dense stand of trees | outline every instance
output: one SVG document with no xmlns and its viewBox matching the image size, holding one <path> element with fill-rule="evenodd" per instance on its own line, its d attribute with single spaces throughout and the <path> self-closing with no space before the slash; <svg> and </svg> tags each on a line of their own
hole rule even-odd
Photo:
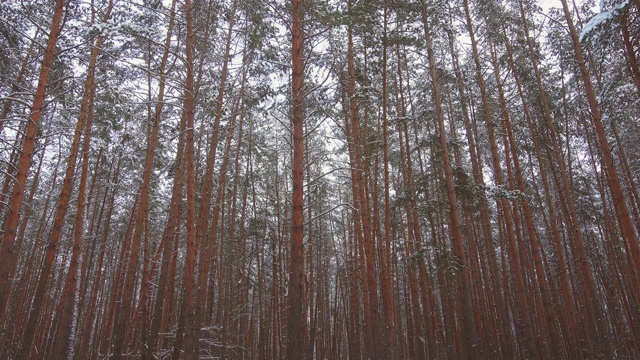
<svg viewBox="0 0 640 360">
<path fill-rule="evenodd" d="M 640 359 L 640 5 L 638 0 L 604 0 L 596 10 L 592 3 L 563 0 L 543 10 L 532 0 L 479 1 L 335 0 L 90 0 L 0 1 L 0 239 L 0 359 L 133 358 L 156 359 Z"/>
</svg>

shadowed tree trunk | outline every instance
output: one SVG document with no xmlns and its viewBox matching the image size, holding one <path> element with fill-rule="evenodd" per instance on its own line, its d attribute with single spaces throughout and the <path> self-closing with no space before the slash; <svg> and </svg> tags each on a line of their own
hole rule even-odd
<svg viewBox="0 0 640 360">
<path fill-rule="evenodd" d="M 182 309 L 182 315 L 184 319 L 184 344 L 185 358 L 190 360 L 199 358 L 199 334 L 196 330 L 195 273 L 197 242 L 195 230 L 195 220 L 196 192 L 194 150 L 194 119 L 195 115 L 194 80 L 194 47 L 195 37 L 193 26 L 192 4 L 190 0 L 185 0 L 186 36 L 185 48 L 186 56 L 186 76 L 184 90 L 184 110 L 186 123 L 185 134 L 186 138 L 185 151 L 186 181 L 186 242 L 187 246 L 186 253 L 186 260 L 184 274 L 184 295 Z"/>
<path fill-rule="evenodd" d="M 302 359 L 303 353 L 304 340 L 302 331 L 306 320 L 302 318 L 303 310 L 304 265 L 303 260 L 303 224 L 304 220 L 303 207 L 304 153 L 303 127 L 304 117 L 304 54 L 303 49 L 304 45 L 303 22 L 303 0 L 292 0 L 292 20 L 291 24 L 292 46 L 292 66 L 291 89 L 293 141 L 292 179 L 293 183 L 292 194 L 292 221 L 291 226 L 288 298 L 288 314 L 287 327 L 286 358 L 292 360 Z"/>
</svg>

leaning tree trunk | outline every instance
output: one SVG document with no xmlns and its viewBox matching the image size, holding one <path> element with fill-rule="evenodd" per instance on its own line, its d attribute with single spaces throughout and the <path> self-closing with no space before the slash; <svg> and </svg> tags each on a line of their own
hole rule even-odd
<svg viewBox="0 0 640 360">
<path fill-rule="evenodd" d="M 0 251 L 0 256 L 3 260 L 0 264 L 0 314 L 5 312 L 8 302 L 8 296 L 15 270 L 18 254 L 15 245 L 16 234 L 29 170 L 35 144 L 38 127 L 45 101 L 47 85 L 55 55 L 55 49 L 59 34 L 62 30 L 61 25 L 62 16 L 64 11 L 64 0 L 56 0 L 49 35 L 42 62 L 37 87 L 26 130 L 21 154 L 18 160 L 13 191 L 9 201 L 9 209 L 3 227 L 4 234 Z"/>
</svg>

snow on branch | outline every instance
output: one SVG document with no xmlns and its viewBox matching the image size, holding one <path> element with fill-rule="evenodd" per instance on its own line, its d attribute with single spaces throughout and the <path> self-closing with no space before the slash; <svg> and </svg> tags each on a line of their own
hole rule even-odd
<svg viewBox="0 0 640 360">
<path fill-rule="evenodd" d="M 623 0 L 622 2 L 611 9 L 607 11 L 604 11 L 596 15 L 587 22 L 583 27 L 579 37 L 580 42 L 584 42 L 585 40 L 590 38 L 597 39 L 601 34 L 611 23 L 615 19 L 624 11 L 629 4 L 629 0 Z"/>
</svg>

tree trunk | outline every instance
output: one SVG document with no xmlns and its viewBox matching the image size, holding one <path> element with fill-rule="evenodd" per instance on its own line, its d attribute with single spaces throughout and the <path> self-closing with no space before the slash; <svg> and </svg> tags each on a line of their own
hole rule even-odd
<svg viewBox="0 0 640 360">
<path fill-rule="evenodd" d="M 292 360 L 303 359 L 303 341 L 302 330 L 306 321 L 302 316 L 304 278 L 303 277 L 304 266 L 303 259 L 303 228 L 304 216 L 303 212 L 304 150 L 303 128 L 304 116 L 304 63 L 303 48 L 304 44 L 303 23 L 303 0 L 292 0 L 292 14 L 293 18 L 291 26 L 292 42 L 292 88 L 291 92 L 293 136 L 293 154 L 292 177 L 293 181 L 292 206 L 292 214 L 289 279 L 288 292 L 288 308 L 286 358 Z"/>
<path fill-rule="evenodd" d="M 208 289 L 207 285 L 210 266 L 214 258 L 213 249 L 216 245 L 215 240 L 210 232 L 209 220 L 211 217 L 210 210 L 212 197 L 214 170 L 220 130 L 220 123 L 222 118 L 224 95 L 227 80 L 233 31 L 235 15 L 238 4 L 238 0 L 235 0 L 230 14 L 229 25 L 225 47 L 225 51 L 220 78 L 220 83 L 216 100 L 214 120 L 210 145 L 206 159 L 206 167 L 196 229 L 196 238 L 197 244 L 200 248 L 200 260 L 198 266 L 197 293 L 197 310 L 200 316 L 197 319 L 199 325 L 203 324 L 203 320 L 210 320 L 205 314 L 210 313 L 212 309 L 205 311 L 207 295 L 211 297 L 214 295 L 213 291 Z M 212 232 L 217 231 L 212 226 Z"/>
<path fill-rule="evenodd" d="M 428 58 L 430 75 L 438 125 L 439 139 L 442 152 L 443 169 L 445 177 L 446 191 L 449 207 L 449 217 L 452 247 L 455 255 L 460 264 L 461 269 L 457 277 L 459 291 L 462 322 L 464 337 L 464 346 L 467 358 L 472 359 L 480 358 L 478 342 L 474 320 L 474 314 L 472 292 L 467 265 L 461 224 L 458 210 L 457 197 L 455 191 L 453 172 L 448 147 L 438 77 L 436 73 L 436 65 L 426 13 L 422 13 L 422 18 Z"/>
<path fill-rule="evenodd" d="M 95 75 L 98 56 L 105 37 L 100 35 L 91 46 L 91 55 L 85 87 L 85 95 L 88 90 L 88 98 L 83 99 L 83 103 L 85 120 L 84 139 L 81 170 L 76 212 L 76 218 L 74 224 L 73 244 L 71 260 L 61 297 L 61 309 L 62 313 L 59 319 L 60 324 L 53 324 L 59 327 L 54 342 L 52 356 L 61 359 L 67 358 L 71 349 L 72 324 L 77 283 L 79 260 L 83 250 L 83 239 L 85 230 L 84 226 L 85 196 L 88 174 L 89 156 L 93 118 L 95 91 Z M 109 19 L 114 1 L 110 1 L 103 20 L 105 23 Z"/>
<path fill-rule="evenodd" d="M 0 256 L 3 260 L 0 265 L 0 314 L 5 312 L 9 300 L 8 296 L 12 285 L 18 254 L 15 244 L 16 234 L 29 170 L 33 151 L 35 146 L 37 132 L 45 100 L 47 85 L 55 55 L 55 48 L 61 29 L 61 22 L 64 10 L 64 0 L 56 0 L 48 38 L 42 62 L 36 91 L 25 133 L 25 137 L 22 147 L 22 152 L 19 157 L 15 179 L 14 189 L 9 201 L 9 207 L 3 228 L 4 232 Z"/>
<path fill-rule="evenodd" d="M 195 230 L 195 222 L 196 190 L 194 162 L 194 121 L 195 113 L 194 82 L 194 48 L 195 36 L 193 30 L 192 5 L 191 0 L 186 0 L 184 4 L 187 30 L 185 46 L 186 58 L 186 75 L 184 93 L 184 107 L 186 126 L 185 162 L 186 168 L 186 198 L 187 202 L 186 227 L 186 242 L 187 246 L 186 257 L 186 263 L 184 273 L 184 297 L 183 301 L 184 333 L 184 342 L 185 358 L 189 360 L 197 360 L 199 353 L 199 334 L 196 330 L 195 281 L 195 270 L 197 251 L 197 242 Z"/>
</svg>

